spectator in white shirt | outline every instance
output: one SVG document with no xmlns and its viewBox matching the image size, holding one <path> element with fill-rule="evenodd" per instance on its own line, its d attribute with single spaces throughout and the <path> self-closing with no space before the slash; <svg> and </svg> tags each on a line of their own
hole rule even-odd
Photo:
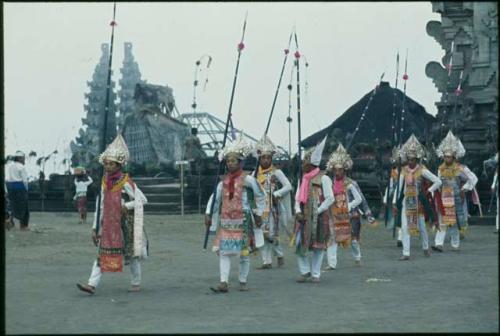
<svg viewBox="0 0 500 336">
<path fill-rule="evenodd" d="M 29 218 L 28 191 L 28 177 L 25 165 L 25 154 L 21 151 L 17 151 L 13 156 L 13 162 L 6 164 L 5 169 L 5 179 L 8 195 L 13 217 L 20 221 L 20 227 L 22 231 L 28 231 Z"/>
</svg>

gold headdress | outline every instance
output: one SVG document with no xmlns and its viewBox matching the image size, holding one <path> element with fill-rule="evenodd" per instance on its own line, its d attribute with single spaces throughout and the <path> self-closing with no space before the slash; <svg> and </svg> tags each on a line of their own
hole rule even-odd
<svg viewBox="0 0 500 336">
<path fill-rule="evenodd" d="M 327 170 L 332 170 L 335 168 L 343 168 L 347 170 L 352 168 L 353 164 L 353 162 L 350 156 L 342 145 L 343 144 L 339 144 L 337 149 L 331 154 L 327 164 Z"/>
<path fill-rule="evenodd" d="M 122 165 L 126 163 L 130 156 L 128 148 L 121 134 L 118 134 L 116 138 L 108 146 L 104 152 L 99 155 L 99 161 L 102 165 L 104 160 L 114 161 Z"/>
<path fill-rule="evenodd" d="M 244 140 L 243 136 L 243 132 L 241 132 L 239 137 L 233 142 L 225 146 L 221 152 L 219 156 L 219 160 L 221 160 L 232 154 L 237 156 L 240 159 L 244 159 L 251 151 L 251 146 Z"/>
<path fill-rule="evenodd" d="M 436 150 L 437 155 L 441 158 L 445 156 L 445 155 L 449 155 L 453 156 L 458 159 L 465 155 L 465 149 L 462 144 L 460 140 L 449 131 L 446 137 L 442 141 Z"/>
<path fill-rule="evenodd" d="M 258 157 L 265 154 L 272 155 L 277 152 L 276 151 L 276 147 L 269 137 L 266 134 L 256 143 L 255 148 L 255 153 Z"/>
<path fill-rule="evenodd" d="M 413 133 L 410 137 L 402 147 L 400 153 L 401 151 L 401 157 L 403 161 L 407 161 L 408 158 L 413 157 L 420 159 L 424 156 L 425 152 L 423 147 Z"/>
</svg>

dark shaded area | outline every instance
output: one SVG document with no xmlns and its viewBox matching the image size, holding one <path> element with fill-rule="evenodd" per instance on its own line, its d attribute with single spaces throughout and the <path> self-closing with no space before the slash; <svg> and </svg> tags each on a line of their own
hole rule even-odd
<svg viewBox="0 0 500 336">
<path fill-rule="evenodd" d="M 355 137 L 352 141 L 352 145 L 359 143 L 367 143 L 391 141 L 391 126 L 393 123 L 392 117 L 394 108 L 394 95 L 396 95 L 396 102 L 395 106 L 397 119 L 399 120 L 403 101 L 404 94 L 401 90 L 392 88 L 388 82 L 381 82 L 380 86 L 377 90 L 366 113 L 364 121 L 360 123 L 360 127 Z M 333 136 L 336 141 L 340 141 L 346 146 L 355 129 L 370 98 L 372 90 L 364 95 L 361 99 L 349 108 L 339 117 L 327 127 L 317 132 L 302 140 L 301 145 L 306 148 L 316 145 L 327 133 L 329 138 Z M 405 116 L 403 138 L 404 141 L 413 133 L 420 139 L 426 139 L 428 136 L 427 131 L 435 120 L 433 116 L 426 112 L 425 108 L 414 100 L 407 96 L 405 102 Z M 329 145 L 332 139 L 327 139 L 327 148 L 333 147 Z M 324 155 L 330 153 L 325 149 Z"/>
</svg>

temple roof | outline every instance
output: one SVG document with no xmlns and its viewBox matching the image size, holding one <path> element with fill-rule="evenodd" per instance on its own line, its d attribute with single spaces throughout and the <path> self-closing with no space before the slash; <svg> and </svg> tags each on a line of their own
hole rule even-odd
<svg viewBox="0 0 500 336">
<path fill-rule="evenodd" d="M 361 123 L 360 128 L 355 137 L 352 144 L 361 143 L 367 143 L 391 141 L 391 131 L 394 97 L 394 93 L 396 93 L 396 115 L 398 119 L 401 108 L 404 95 L 401 90 L 391 88 L 389 82 L 382 82 L 372 101 L 366 113 L 364 121 Z M 360 100 L 350 107 L 327 127 L 313 134 L 302 140 L 301 145 L 306 148 L 313 146 L 323 139 L 326 134 L 331 135 L 334 129 L 341 129 L 344 137 L 342 141 L 345 147 L 348 141 L 349 133 L 353 133 L 372 92 L 372 90 L 363 96 Z M 414 132 L 418 139 L 425 137 L 435 119 L 436 118 L 426 112 L 425 108 L 414 100 L 407 96 L 405 102 L 405 120 L 403 136 L 403 140 L 408 138 Z"/>
</svg>

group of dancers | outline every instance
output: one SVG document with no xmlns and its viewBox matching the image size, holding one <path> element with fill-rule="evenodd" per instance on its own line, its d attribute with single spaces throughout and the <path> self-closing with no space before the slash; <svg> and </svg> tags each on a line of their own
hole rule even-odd
<svg viewBox="0 0 500 336">
<path fill-rule="evenodd" d="M 301 164 L 302 175 L 292 200 L 293 187 L 283 171 L 273 165 L 273 156 L 276 152 L 276 147 L 268 136 L 264 135 L 252 148 L 241 136 L 222 150 L 219 159 L 224 160 L 227 170 L 208 201 L 205 216 L 206 230 L 214 232 L 212 249 L 219 257 L 220 279 L 218 284 L 209 288 L 216 293 L 228 293 L 232 257 L 239 257 L 239 291 L 248 291 L 248 277 L 250 269 L 250 255 L 259 252 L 263 263 L 256 269 L 265 270 L 273 268 L 273 255 L 277 259 L 276 268 L 285 266 L 284 250 L 286 243 L 295 250 L 299 275 L 296 281 L 300 283 L 319 283 L 322 271 L 336 270 L 338 246 L 351 248 L 355 265 L 360 266 L 362 257 L 360 239 L 362 216 L 368 224 L 376 227 L 377 223 L 359 186 L 352 178 L 353 160 L 341 143 L 329 157 L 324 171 L 319 168 L 327 137 L 318 144 L 304 153 Z M 393 149 L 391 160 L 393 167 L 383 201 L 391 210 L 387 212 L 388 228 L 396 226 L 398 233 L 398 246 L 402 247 L 401 262 L 410 260 L 410 236 L 419 235 L 424 256 L 430 257 L 428 225 L 436 232 L 432 250 L 443 252 L 446 233 L 451 237 L 451 251 L 459 251 L 460 235 L 467 228 L 468 212 L 465 193 L 472 192 L 472 198 L 478 197 L 475 188 L 478 179 L 468 167 L 457 161 L 465 155 L 465 150 L 460 140 L 450 131 L 435 151 L 443 161 L 435 175 L 421 162 L 425 153 L 424 148 L 413 134 L 402 147 Z M 123 137 L 118 136 L 99 157 L 105 171 L 101 184 L 100 210 L 95 212 L 92 238 L 98 249 L 98 255 L 92 266 L 90 278 L 86 284 L 76 284 L 79 289 L 93 295 L 103 272 L 121 272 L 124 264 L 130 265 L 132 276 L 131 292 L 140 292 L 141 273 L 140 260 L 149 257 L 148 240 L 144 230 L 143 206 L 148 200 L 127 174 L 121 171 L 130 156 Z M 244 159 L 253 153 L 258 159 L 258 166 L 251 174 L 243 170 Z M 493 188 L 498 183 L 495 175 Z M 326 262 L 322 264 L 326 253 Z"/>
</svg>

